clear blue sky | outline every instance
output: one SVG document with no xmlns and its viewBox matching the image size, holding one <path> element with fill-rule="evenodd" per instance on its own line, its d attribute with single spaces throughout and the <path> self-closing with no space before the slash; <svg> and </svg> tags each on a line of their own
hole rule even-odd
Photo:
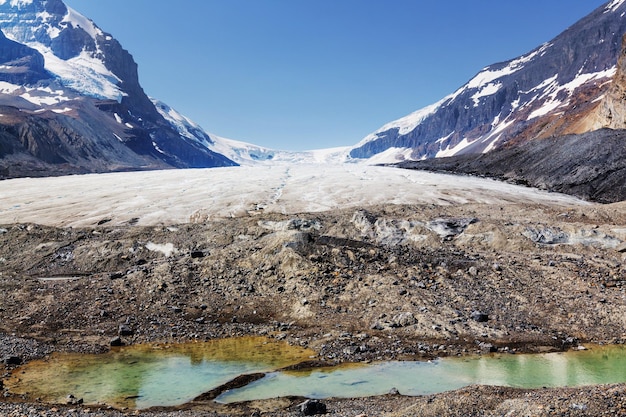
<svg viewBox="0 0 626 417">
<path fill-rule="evenodd" d="M 140 81 L 148 94 L 167 103 L 215 134 L 277 149 L 300 150 L 352 145 L 384 124 L 441 99 L 465 83 L 486 65 L 517 57 L 548 41 L 606 1 L 600 0 L 448 0 L 158 0 L 65 0 L 66 4 L 95 21 L 98 26 L 118 39 L 139 64 Z"/>
</svg>

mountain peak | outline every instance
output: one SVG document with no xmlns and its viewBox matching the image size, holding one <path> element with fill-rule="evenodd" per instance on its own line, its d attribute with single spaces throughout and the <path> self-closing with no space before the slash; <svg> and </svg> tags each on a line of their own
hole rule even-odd
<svg viewBox="0 0 626 417">
<path fill-rule="evenodd" d="M 46 69 L 52 73 L 66 86 L 93 97 L 121 101 L 126 93 L 118 86 L 122 78 L 106 66 L 105 58 L 105 43 L 111 41 L 112 37 L 104 33 L 91 21 L 68 7 L 60 0 L 0 0 L 0 28 L 8 38 L 37 50 L 44 56 Z"/>
<path fill-rule="evenodd" d="M 510 142 L 521 142 L 537 138 L 581 132 L 585 129 L 605 127 L 626 128 L 615 124 L 615 113 L 611 125 L 598 125 L 597 109 L 605 98 L 616 75 L 618 58 L 622 50 L 622 36 L 626 31 L 626 0 L 614 0 L 603 5 L 552 40 L 515 59 L 487 66 L 456 91 L 433 105 L 384 126 L 361 141 L 351 152 L 352 158 L 369 159 L 377 155 L 384 155 L 384 162 L 397 162 L 404 159 L 416 160 L 462 154 L 487 152 Z"/>
<path fill-rule="evenodd" d="M 60 0 L 0 0 L 0 29 L 6 36 L 0 37 L 0 104 L 4 118 L 0 122 L 0 172 L 4 169 L 8 176 L 33 175 L 33 170 L 48 173 L 98 172 L 116 170 L 230 166 L 236 163 L 207 147 L 212 143 L 208 135 L 196 126 L 192 137 L 180 133 L 177 126 L 164 118 L 140 86 L 137 65 L 132 56 L 109 34 L 101 30 L 94 22 L 67 6 Z"/>
</svg>

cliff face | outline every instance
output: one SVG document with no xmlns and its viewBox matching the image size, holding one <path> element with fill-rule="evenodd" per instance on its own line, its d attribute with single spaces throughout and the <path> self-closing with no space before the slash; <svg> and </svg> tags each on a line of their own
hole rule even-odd
<svg viewBox="0 0 626 417">
<path fill-rule="evenodd" d="M 421 159 L 490 151 L 506 144 L 518 144 L 532 139 L 590 131 L 597 128 L 623 126 L 624 112 L 619 89 L 624 86 L 623 62 L 622 36 L 626 31 L 626 1 L 612 1 L 594 11 L 551 41 L 516 59 L 486 67 L 465 85 L 435 104 L 384 126 L 367 137 L 353 148 L 350 155 L 354 158 L 368 158 L 385 153 L 384 162 L 391 162 L 406 159 Z"/>
<path fill-rule="evenodd" d="M 50 78 L 52 76 L 44 69 L 44 58 L 38 51 L 16 42 L 7 39 L 1 31 L 0 33 L 0 60 L 3 64 L 0 68 L 0 81 L 16 84 L 31 84 L 41 80 Z"/>
<path fill-rule="evenodd" d="M 492 177 L 506 181 L 573 195 L 588 200 L 604 203 L 612 203 L 626 200 L 626 130 L 616 130 L 605 128 L 581 134 L 575 134 L 529 141 L 517 145 L 500 148 L 484 154 L 466 154 L 443 158 L 436 158 L 420 161 L 406 161 L 398 165 L 404 168 L 450 172 Z"/>
<path fill-rule="evenodd" d="M 577 133 L 594 130 L 605 127 L 613 129 L 626 129 L 626 34 L 622 39 L 622 49 L 616 67 L 616 73 L 605 96 L 601 99 L 600 103 L 588 117 L 582 120 Z"/>
<path fill-rule="evenodd" d="M 0 169 L 2 176 L 45 175 L 118 170 L 231 166 L 236 164 L 224 156 L 209 149 L 213 140 L 204 132 L 181 132 L 178 126 L 162 115 L 140 85 L 137 66 L 131 54 L 111 35 L 103 31 L 90 20 L 69 8 L 60 0 L 26 0 L 18 2 L 0 2 L 0 28 L 7 36 L 0 35 L 0 80 L 8 83 L 0 86 L 0 131 Z"/>
</svg>

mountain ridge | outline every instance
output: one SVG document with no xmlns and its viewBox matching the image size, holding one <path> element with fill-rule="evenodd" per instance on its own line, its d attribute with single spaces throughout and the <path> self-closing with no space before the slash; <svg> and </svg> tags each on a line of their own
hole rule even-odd
<svg viewBox="0 0 626 417">
<path fill-rule="evenodd" d="M 0 0 L 0 96 L 0 178 L 179 168 L 200 168 L 241 165 L 300 163 L 388 163 L 490 152 L 523 145 L 536 138 L 543 139 L 609 128 L 626 128 L 626 60 L 623 46 L 626 29 L 626 0 L 614 0 L 603 5 L 556 37 L 518 58 L 487 66 L 465 84 L 442 100 L 386 125 L 352 147 L 302 152 L 280 151 L 213 135 L 168 105 L 146 94 L 139 81 L 137 64 L 120 43 L 90 20 L 65 5 L 62 0 Z M 572 189 L 572 193 L 599 200 L 606 198 L 593 192 Z M 474 161 L 470 172 L 488 176 L 488 169 L 478 170 Z M 533 183 L 531 178 L 515 177 L 515 181 Z M 591 135 L 597 146 L 601 146 L 600 135 Z M 552 151 L 568 152 L 556 145 Z M 501 178 L 510 179 L 507 173 L 500 173 Z"/>
<path fill-rule="evenodd" d="M 483 154 L 467 154 L 417 161 L 407 161 L 394 165 L 401 168 L 453 173 L 493 178 L 508 182 L 575 196 L 584 200 L 602 203 L 614 203 L 626 200 L 626 130 L 617 130 L 603 128 L 583 134 L 574 134 L 525 142 L 516 146 L 506 146 Z"/>
<path fill-rule="evenodd" d="M 531 139 L 585 132 L 605 127 L 619 127 L 609 123 L 598 110 L 613 82 L 622 45 L 622 36 L 626 31 L 626 5 L 623 0 L 615 0 L 605 4 L 577 22 L 552 40 L 517 58 L 485 67 L 467 83 L 438 102 L 388 124 L 366 137 L 351 149 L 350 156 L 356 159 L 372 159 L 378 162 L 399 162 L 403 160 L 416 160 L 470 153 L 487 152 L 513 140 L 520 143 Z"/>
<path fill-rule="evenodd" d="M 95 23 L 65 5 L 62 0 L 31 0 L 11 1 L 0 1 L 0 45 L 8 46 L 0 57 L 0 121 L 2 129 L 0 140 L 0 172 L 2 177 L 59 175 L 81 173 L 152 169 L 232 166 L 237 164 L 223 155 L 213 151 L 199 141 L 180 134 L 177 128 L 165 119 L 141 87 L 137 65 L 132 56 L 113 36 L 101 30 Z M 212 143 L 211 138 L 204 133 L 205 143 Z"/>
</svg>

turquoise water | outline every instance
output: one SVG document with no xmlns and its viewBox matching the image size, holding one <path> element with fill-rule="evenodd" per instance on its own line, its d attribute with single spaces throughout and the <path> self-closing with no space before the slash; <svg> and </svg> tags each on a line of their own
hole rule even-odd
<svg viewBox="0 0 626 417">
<path fill-rule="evenodd" d="M 394 361 L 368 364 L 347 364 L 334 367 L 282 372 L 274 370 L 308 360 L 315 352 L 262 338 L 242 338 L 178 345 L 147 345 L 122 348 L 103 355 L 56 354 L 46 360 L 32 362 L 14 371 L 12 377 L 4 382 L 9 391 L 52 402 L 64 402 L 69 393 L 89 404 L 102 404 L 140 409 L 156 406 L 173 406 L 182 404 L 243 374 L 263 372 L 267 376 L 241 388 L 224 392 L 216 401 L 227 403 L 294 395 L 312 398 L 343 397 L 359 397 L 386 394 L 394 387 L 403 395 L 423 395 L 453 390 L 472 384 L 495 385 L 525 388 L 554 387 L 626 382 L 626 350 L 622 346 L 594 347 L 586 351 L 529 355 L 500 354 L 461 358 L 448 358 L 427 362 Z"/>
<path fill-rule="evenodd" d="M 266 372 L 303 362 L 316 353 L 312 351 L 258 337 L 223 339 L 205 343 L 138 345 L 121 348 L 102 355 L 56 354 L 45 360 L 31 362 L 15 371 L 5 383 L 10 392 L 27 395 L 32 398 L 41 398 L 48 402 L 63 403 L 70 394 L 77 398 L 82 398 L 85 404 L 102 404 L 139 409 L 155 406 L 174 406 L 188 402 L 199 395 L 222 385 L 243 374 Z"/>
<path fill-rule="evenodd" d="M 394 387 L 403 395 L 423 395 L 452 390 L 473 384 L 505 386 L 523 388 L 558 387 L 626 382 L 626 350 L 620 346 L 598 347 L 584 351 L 528 355 L 500 354 L 466 358 L 449 358 L 428 362 L 388 362 L 363 365 L 353 365 L 304 371 L 268 373 L 264 378 L 239 389 L 228 391 L 218 397 L 217 401 L 227 403 L 291 395 L 298 395 L 312 398 L 368 396 L 386 394 Z"/>
</svg>

